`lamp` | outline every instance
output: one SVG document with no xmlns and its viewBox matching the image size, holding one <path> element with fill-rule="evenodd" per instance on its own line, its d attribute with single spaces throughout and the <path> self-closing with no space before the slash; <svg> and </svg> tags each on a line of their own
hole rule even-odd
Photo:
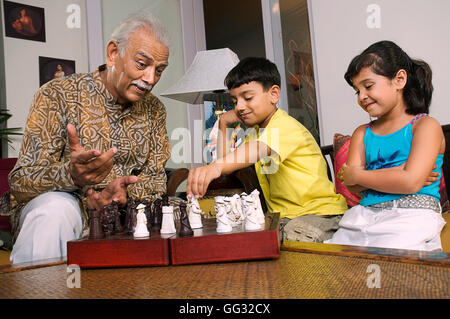
<svg viewBox="0 0 450 319">
<path fill-rule="evenodd" d="M 191 65 L 182 78 L 171 87 L 161 94 L 162 96 L 174 99 L 183 102 L 191 104 L 202 104 L 204 94 L 211 93 L 218 90 L 227 90 L 224 84 L 224 80 L 229 71 L 239 62 L 239 58 L 234 52 L 227 48 L 219 49 L 198 51 Z"/>
</svg>

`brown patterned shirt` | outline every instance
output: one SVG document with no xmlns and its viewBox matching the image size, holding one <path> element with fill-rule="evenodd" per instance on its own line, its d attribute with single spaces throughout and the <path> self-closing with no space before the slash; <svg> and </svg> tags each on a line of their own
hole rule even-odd
<svg viewBox="0 0 450 319">
<path fill-rule="evenodd" d="M 84 216 L 83 221 L 86 227 L 86 207 L 83 192 L 75 186 L 69 172 L 70 151 L 67 139 L 67 124 L 71 122 L 75 127 L 81 144 L 85 150 L 97 149 L 104 152 L 114 146 L 118 148 L 112 170 L 102 183 L 91 187 L 99 191 L 117 177 L 128 175 L 137 175 L 139 179 L 137 183 L 128 186 L 128 195 L 132 198 L 154 200 L 166 191 L 166 182 L 165 165 L 170 156 L 170 146 L 166 128 L 166 113 L 164 105 L 151 92 L 141 100 L 126 107 L 117 103 L 116 99 L 109 93 L 101 79 L 99 70 L 104 70 L 104 65 L 94 72 L 85 74 L 77 74 L 61 79 L 54 80 L 42 86 L 35 95 L 26 124 L 23 140 L 17 163 L 9 176 L 9 183 L 11 188 L 12 204 L 21 209 L 30 200 L 42 193 L 57 190 L 78 193 Z M 14 233 L 18 233 L 18 216 L 12 217 Z"/>
</svg>

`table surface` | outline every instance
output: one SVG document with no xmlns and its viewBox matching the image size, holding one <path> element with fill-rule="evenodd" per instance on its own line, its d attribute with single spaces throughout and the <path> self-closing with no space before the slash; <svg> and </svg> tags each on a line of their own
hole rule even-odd
<svg viewBox="0 0 450 319">
<path fill-rule="evenodd" d="M 417 264 L 367 258 L 320 254 L 282 250 L 278 259 L 272 260 L 176 266 L 121 268 L 84 269 L 80 270 L 80 288 L 68 288 L 68 280 L 72 273 L 67 271 L 67 263 L 57 262 L 49 266 L 24 268 L 0 274 L 0 298 L 56 298 L 61 299 L 76 298 L 91 299 L 158 298 L 189 299 L 204 298 L 223 299 L 272 298 L 276 299 L 367 298 L 442 298 L 446 299 L 450 297 L 450 268 L 437 265 Z M 379 268 L 380 288 L 369 288 L 368 283 L 373 283 L 374 269 L 368 266 L 376 264 Z"/>
</svg>

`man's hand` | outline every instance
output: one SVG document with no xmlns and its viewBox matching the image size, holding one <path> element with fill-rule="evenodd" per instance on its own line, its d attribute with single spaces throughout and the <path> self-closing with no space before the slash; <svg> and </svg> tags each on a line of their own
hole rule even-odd
<svg viewBox="0 0 450 319">
<path fill-rule="evenodd" d="M 221 165 L 214 161 L 210 164 L 205 166 L 195 168 L 189 171 L 186 190 L 188 198 L 192 198 L 192 196 L 199 198 L 204 196 L 211 181 L 221 176 L 222 170 Z"/>
<path fill-rule="evenodd" d="M 113 158 L 117 151 L 114 147 L 104 153 L 96 150 L 85 151 L 81 145 L 78 138 L 75 127 L 71 124 L 68 124 L 67 127 L 69 147 L 71 152 L 70 157 L 69 171 L 74 182 L 77 186 L 81 188 L 87 185 L 92 185 L 100 183 L 109 173 L 113 165 Z"/>
<path fill-rule="evenodd" d="M 97 192 L 92 189 L 89 189 L 86 194 L 87 198 L 87 207 L 91 210 L 99 210 L 108 205 L 113 201 L 117 202 L 119 206 L 124 206 L 127 202 L 127 186 L 136 183 L 139 179 L 135 176 L 124 176 L 116 179 L 110 183 L 109 183 L 107 187 L 100 192 Z"/>
</svg>

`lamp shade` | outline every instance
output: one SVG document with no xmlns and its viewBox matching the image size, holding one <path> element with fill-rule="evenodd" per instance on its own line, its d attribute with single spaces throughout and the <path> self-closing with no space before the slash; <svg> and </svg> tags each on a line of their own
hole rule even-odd
<svg viewBox="0 0 450 319">
<path fill-rule="evenodd" d="M 227 48 L 221 49 L 198 51 L 191 65 L 182 78 L 171 87 L 161 94 L 162 96 L 174 99 L 183 102 L 191 104 L 203 104 L 203 95 L 218 90 L 226 90 L 224 83 L 225 77 L 232 68 L 239 63 L 239 58 L 234 52 Z"/>
</svg>

